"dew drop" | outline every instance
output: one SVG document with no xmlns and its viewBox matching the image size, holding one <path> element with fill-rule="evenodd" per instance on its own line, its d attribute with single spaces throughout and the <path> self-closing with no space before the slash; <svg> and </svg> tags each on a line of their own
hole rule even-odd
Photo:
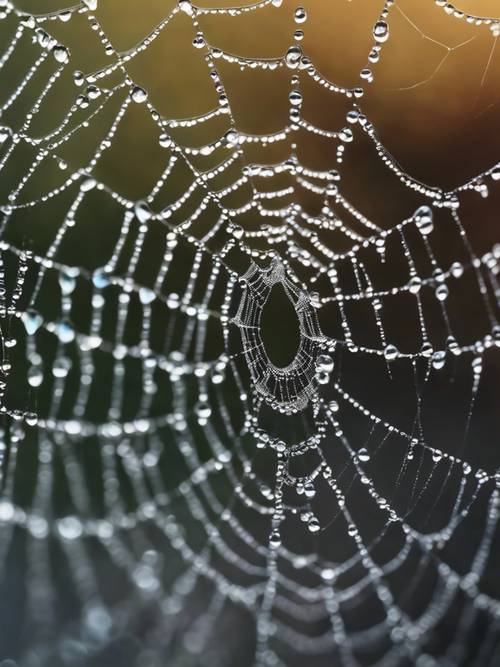
<svg viewBox="0 0 500 667">
<path fill-rule="evenodd" d="M 307 19 L 307 13 L 304 7 L 300 6 L 298 7 L 297 7 L 294 13 L 294 18 L 295 22 L 299 24 L 304 23 Z"/>
<path fill-rule="evenodd" d="M 329 383 L 330 379 L 330 374 L 326 371 L 317 371 L 315 375 L 316 380 L 318 384 L 325 385 Z"/>
<path fill-rule="evenodd" d="M 333 400 L 331 401 L 330 401 L 328 405 L 329 409 L 332 413 L 337 413 L 339 410 L 339 405 L 337 401 Z"/>
<path fill-rule="evenodd" d="M 308 524 L 308 528 L 311 533 L 316 533 L 320 531 L 320 525 L 318 519 L 314 516 L 313 516 L 309 519 Z"/>
<path fill-rule="evenodd" d="M 198 49 L 202 49 L 206 44 L 205 40 L 202 33 L 197 33 L 192 43 L 194 47 Z"/>
<path fill-rule="evenodd" d="M 28 334 L 33 335 L 39 329 L 43 322 L 42 316 L 35 311 L 30 309 L 24 312 L 22 316 L 22 320 Z"/>
<path fill-rule="evenodd" d="M 0 127 L 0 144 L 2 144 L 7 140 L 11 133 L 11 129 L 5 126 L 1 126 L 3 127 Z"/>
<path fill-rule="evenodd" d="M 97 289 L 102 289 L 108 286 L 110 282 L 107 274 L 103 271 L 98 271 L 92 276 L 92 281 L 94 285 Z"/>
<path fill-rule="evenodd" d="M 83 85 L 85 81 L 85 77 L 82 71 L 76 70 L 73 74 L 73 80 L 76 86 L 81 86 Z"/>
<path fill-rule="evenodd" d="M 365 448 L 361 448 L 358 452 L 358 457 L 361 462 L 368 462 L 370 459 L 370 455 L 367 449 Z"/>
<path fill-rule="evenodd" d="M 224 140 L 227 147 L 232 148 L 239 144 L 239 135 L 237 131 L 233 129 L 230 129 L 224 136 Z"/>
<path fill-rule="evenodd" d="M 36 388 L 42 384 L 43 380 L 43 374 L 42 369 L 38 366 L 31 366 L 28 372 L 28 383 L 31 387 Z"/>
<path fill-rule="evenodd" d="M 59 276 L 59 283 L 61 290 L 64 295 L 69 295 L 74 291 L 76 284 L 75 276 L 67 273 L 61 272 Z"/>
<path fill-rule="evenodd" d="M 307 482 L 304 486 L 304 494 L 307 498 L 311 499 L 312 498 L 316 495 L 316 490 L 312 482 Z"/>
<path fill-rule="evenodd" d="M 436 296 L 436 298 L 440 301 L 444 301 L 448 298 L 449 292 L 447 285 L 443 283 L 438 286 L 435 292 Z"/>
<path fill-rule="evenodd" d="M 141 302 L 143 305 L 147 305 L 153 302 L 156 296 L 155 292 L 152 290 L 146 287 L 141 287 L 139 291 L 139 298 Z"/>
<path fill-rule="evenodd" d="M 159 143 L 161 147 L 166 148 L 170 147 L 172 145 L 172 141 L 168 134 L 164 133 L 162 133 L 159 138 Z"/>
<path fill-rule="evenodd" d="M 136 86 L 132 89 L 131 96 L 132 100 L 137 103 L 144 103 L 147 99 L 147 92 L 142 88 L 138 86 Z"/>
<path fill-rule="evenodd" d="M 212 411 L 210 405 L 205 401 L 199 401 L 195 407 L 195 412 L 198 418 L 202 420 L 206 420 L 210 418 Z"/>
<path fill-rule="evenodd" d="M 381 43 L 386 42 L 389 37 L 389 28 L 388 24 L 384 21 L 379 21 L 375 23 L 373 30 L 373 35 L 376 42 Z"/>
<path fill-rule="evenodd" d="M 281 539 L 280 534 L 278 530 L 273 530 L 270 536 L 269 542 L 269 546 L 274 549 L 280 548 L 281 544 Z"/>
<path fill-rule="evenodd" d="M 398 349 L 392 344 L 390 344 L 385 347 L 384 352 L 385 359 L 388 361 L 392 361 L 394 360 L 398 357 L 399 353 Z"/>
<path fill-rule="evenodd" d="M 97 183 L 95 179 L 91 178 L 86 178 L 88 179 L 83 180 L 80 186 L 80 190 L 83 192 L 88 192 L 94 188 L 96 187 Z"/>
<path fill-rule="evenodd" d="M 331 373 L 334 367 L 334 363 L 333 358 L 329 355 L 324 354 L 318 356 L 316 360 L 316 367 L 318 371 L 323 371 L 327 373 Z"/>
<path fill-rule="evenodd" d="M 142 223 L 144 223 L 151 219 L 152 215 L 153 215 L 151 210 L 149 206 L 145 201 L 142 200 L 135 203 L 134 212 L 138 220 Z"/>
<path fill-rule="evenodd" d="M 434 369 L 438 370 L 443 368 L 445 364 L 446 359 L 446 355 L 445 351 L 440 350 L 442 351 L 437 351 L 433 353 L 432 358 L 432 365 Z"/>
<path fill-rule="evenodd" d="M 189 16 L 191 16 L 194 12 L 193 7 L 190 1 L 191 0 L 180 0 L 178 4 L 179 10 L 185 13 Z"/>
<path fill-rule="evenodd" d="M 431 208 L 427 205 L 423 205 L 417 209 L 414 215 L 415 222 L 417 227 L 422 234 L 426 235 L 430 234 L 433 230 L 434 226 L 433 221 L 433 212 Z"/>
<path fill-rule="evenodd" d="M 69 62 L 69 53 L 67 48 L 61 45 L 56 45 L 52 50 L 53 55 L 58 62 L 62 64 Z"/>
<path fill-rule="evenodd" d="M 419 292 L 422 286 L 422 282 L 421 278 L 417 276 L 413 276 L 410 280 L 408 285 L 410 293 L 416 294 Z"/>
<path fill-rule="evenodd" d="M 66 377 L 71 369 L 72 365 L 71 358 L 64 356 L 62 357 L 58 357 L 55 361 L 52 368 L 52 374 L 57 378 L 61 379 Z"/>
<path fill-rule="evenodd" d="M 69 516 L 59 520 L 58 525 L 58 529 L 59 533 L 63 539 L 69 540 L 73 540 L 79 538 L 82 534 L 82 525 L 79 519 L 75 517 Z"/>
<path fill-rule="evenodd" d="M 302 94 L 297 90 L 292 90 L 289 95 L 289 100 L 291 105 L 296 106 L 300 106 L 302 103 Z"/>
<path fill-rule="evenodd" d="M 294 45 L 289 48 L 285 56 L 285 60 L 286 64 L 289 68 L 293 69 L 297 68 L 300 62 L 302 55 L 302 49 L 298 46 Z"/>
<path fill-rule="evenodd" d="M 450 269 L 451 275 L 455 278 L 460 278 L 463 274 L 464 270 L 463 265 L 459 262 L 455 262 L 451 265 Z"/>
<path fill-rule="evenodd" d="M 75 336 L 75 332 L 73 326 L 68 320 L 64 320 L 57 325 L 57 334 L 60 341 L 64 344 L 70 343 L 74 340 Z"/>
<path fill-rule="evenodd" d="M 31 413 L 26 413 L 25 418 L 25 422 L 30 426 L 35 426 L 38 422 L 38 417 L 36 413 L 33 413 L 29 412 Z"/>
</svg>

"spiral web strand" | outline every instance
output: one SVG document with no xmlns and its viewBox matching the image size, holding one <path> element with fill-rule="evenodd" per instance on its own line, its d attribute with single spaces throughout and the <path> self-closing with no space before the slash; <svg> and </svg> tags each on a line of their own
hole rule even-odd
<svg viewBox="0 0 500 667">
<path fill-rule="evenodd" d="M 463 196 L 486 197 L 500 177 L 497 165 L 450 191 L 427 185 L 406 173 L 380 141 L 375 126 L 363 112 L 363 98 L 393 33 L 391 20 L 405 5 L 386 0 L 372 27 L 372 46 L 358 84 L 349 89 L 325 78 L 301 44 L 308 17 L 304 8 L 289 6 L 295 24 L 290 47 L 279 57 L 249 58 L 222 49 L 207 37 L 204 20 L 243 20 L 246 15 L 282 10 L 281 0 L 264 0 L 240 7 L 201 7 L 184 0 L 164 10 L 158 24 L 130 49 L 118 50 L 104 28 L 96 0 L 31 16 L 7 0 L 0 0 L 3 89 L 0 126 L 2 185 L 0 316 L 2 324 L 0 562 L 4 584 L 0 659 L 12 658 L 20 665 L 296 665 L 390 666 L 495 665 L 500 662 L 500 603 L 493 575 L 498 558 L 499 480 L 494 465 L 471 455 L 467 441 L 485 365 L 500 344 L 497 277 L 500 248 L 476 257 L 465 230 L 460 206 Z M 175 32 L 180 22 L 194 32 L 191 46 L 204 63 L 217 103 L 193 118 L 164 116 L 147 85 L 132 74 L 134 61 Z M 346 195 L 344 168 L 351 146 L 368 139 L 382 167 L 419 202 L 393 225 L 367 216 Z M 286 75 L 289 84 L 287 125 L 272 134 L 254 134 L 240 130 L 222 72 L 228 69 Z M 161 170 L 147 195 L 135 200 L 101 177 L 101 162 L 122 138 L 121 127 L 139 108 L 161 153 Z M 270 360 L 261 321 L 275 289 L 282 289 L 297 322 L 299 345 L 292 362 L 282 368 Z M 464 381 L 458 438 L 445 438 L 426 424 L 427 398 L 439 406 L 449 388 L 440 378 L 454 372 Z M 344 108 L 345 125 L 328 131 L 309 121 L 302 105 L 312 84 Z M 80 44 L 95 36 L 106 64 L 83 71 L 73 66 L 74 51 L 58 35 L 61 26 L 75 29 Z M 308 166 L 300 157 L 298 134 L 333 145 L 334 166 L 325 170 Z M 499 21 L 470 15 L 440 0 L 435 10 L 498 36 Z M 412 342 L 399 342 L 393 315 L 403 301 L 411 312 Z M 461 291 L 467 289 L 480 314 L 466 332 L 457 329 L 457 310 L 466 319 Z M 98 141 L 83 160 L 72 142 L 97 125 Z M 457 258 L 443 264 L 434 239 L 442 227 Z M 88 219 L 97 216 L 114 230 L 112 245 Z M 313 215 L 296 195 L 299 190 L 321 202 Z M 378 401 L 365 390 L 362 378 L 376 377 Z M 287 146 L 286 159 L 267 159 L 266 149 Z M 409 399 L 409 419 L 402 419 L 398 404 Z M 473 643 L 471 627 L 481 634 L 479 645 Z M 51 128 L 37 131 L 40 116 Z M 443 46 L 445 59 L 458 47 Z M 15 584 L 23 593 L 10 599 Z M 386 272 L 394 263 L 398 278 Z"/>
</svg>

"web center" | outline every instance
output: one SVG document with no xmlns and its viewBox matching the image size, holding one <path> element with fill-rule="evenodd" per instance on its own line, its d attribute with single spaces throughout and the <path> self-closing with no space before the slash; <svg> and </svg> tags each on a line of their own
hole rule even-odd
<svg viewBox="0 0 500 667">
<path fill-rule="evenodd" d="M 290 300 L 282 283 L 276 283 L 271 290 L 262 311 L 261 320 L 261 334 L 265 350 L 270 361 L 278 368 L 283 368 L 292 363 L 297 354 L 300 344 L 300 325 L 296 310 Z"/>
</svg>

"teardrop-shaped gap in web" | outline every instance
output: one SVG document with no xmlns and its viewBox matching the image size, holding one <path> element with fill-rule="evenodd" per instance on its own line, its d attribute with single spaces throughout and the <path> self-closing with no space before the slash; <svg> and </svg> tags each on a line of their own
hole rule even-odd
<svg viewBox="0 0 500 667">
<path fill-rule="evenodd" d="M 300 326 L 298 317 L 295 309 L 282 284 L 277 282 L 272 288 L 263 309 L 261 319 L 261 334 L 265 350 L 271 362 L 278 368 L 283 368 L 289 365 L 296 356 L 300 342 Z"/>
</svg>

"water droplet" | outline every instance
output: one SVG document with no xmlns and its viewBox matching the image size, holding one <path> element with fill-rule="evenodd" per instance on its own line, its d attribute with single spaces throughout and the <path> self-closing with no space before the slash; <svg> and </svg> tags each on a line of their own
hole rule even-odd
<svg viewBox="0 0 500 667">
<path fill-rule="evenodd" d="M 224 136 L 224 140 L 227 147 L 232 148 L 236 146 L 239 142 L 239 135 L 237 131 L 233 129 L 229 129 Z"/>
<path fill-rule="evenodd" d="M 373 75 L 372 71 L 368 68 L 363 68 L 360 73 L 361 78 L 366 81 L 370 83 L 373 81 Z"/>
<path fill-rule="evenodd" d="M 28 383 L 31 387 L 36 388 L 42 384 L 43 380 L 43 374 L 41 368 L 38 366 L 32 366 L 28 371 Z"/>
<path fill-rule="evenodd" d="M 349 143 L 353 141 L 354 137 L 353 133 L 351 129 L 347 127 L 346 127 L 339 131 L 339 139 L 345 143 Z"/>
<path fill-rule="evenodd" d="M 287 51 L 285 58 L 286 65 L 290 68 L 293 69 L 297 68 L 300 62 L 302 55 L 302 51 L 299 46 L 293 45 Z"/>
<path fill-rule="evenodd" d="M 76 284 L 75 276 L 68 273 L 62 272 L 59 275 L 59 283 L 61 290 L 64 295 L 69 295 L 74 291 Z"/>
<path fill-rule="evenodd" d="M 143 103 L 146 101 L 147 97 L 147 92 L 142 88 L 138 86 L 136 86 L 132 89 L 131 96 L 132 100 L 137 103 Z"/>
<path fill-rule="evenodd" d="M 438 370 L 443 368 L 445 364 L 446 358 L 446 352 L 441 350 L 433 353 L 432 358 L 432 365 L 434 369 Z"/>
<path fill-rule="evenodd" d="M 26 413 L 25 418 L 25 422 L 30 426 L 35 426 L 38 422 L 38 417 L 36 413 L 33 413 L 29 412 L 31 413 Z"/>
<path fill-rule="evenodd" d="M 312 498 L 316 495 L 316 490 L 312 482 L 307 482 L 304 486 L 304 494 L 307 498 L 311 499 Z"/>
<path fill-rule="evenodd" d="M 332 372 L 334 367 L 334 363 L 333 359 L 330 355 L 322 354 L 317 357 L 316 362 L 316 368 L 320 371 L 324 371 L 328 373 Z"/>
<path fill-rule="evenodd" d="M 179 9 L 183 12 L 190 16 L 192 15 L 194 11 L 191 3 L 190 0 L 180 0 L 178 4 Z"/>
<path fill-rule="evenodd" d="M 408 285 L 409 287 L 409 291 L 414 294 L 417 294 L 420 290 L 422 285 L 422 281 L 420 277 L 416 276 L 413 276 L 410 280 Z"/>
<path fill-rule="evenodd" d="M 276 549 L 280 547 L 281 545 L 281 538 L 280 534 L 278 530 L 273 530 L 270 536 L 269 543 L 270 548 Z"/>
<path fill-rule="evenodd" d="M 34 29 L 36 26 L 36 21 L 33 15 L 27 14 L 22 14 L 19 16 L 20 22 L 24 27 L 31 29 Z"/>
<path fill-rule="evenodd" d="M 361 462 L 368 462 L 370 459 L 370 455 L 367 449 L 366 448 L 362 448 L 357 452 L 358 457 Z"/>
<path fill-rule="evenodd" d="M 417 227 L 422 234 L 426 235 L 430 234 L 433 230 L 434 226 L 433 221 L 433 212 L 431 208 L 427 205 L 423 205 L 417 209 L 414 215 L 415 222 Z"/>
<path fill-rule="evenodd" d="M 192 43 L 195 48 L 200 49 L 204 47 L 206 43 L 202 33 L 197 33 Z"/>
<path fill-rule="evenodd" d="M 56 45 L 52 50 L 53 55 L 58 62 L 62 64 L 69 62 L 69 52 L 67 48 L 61 45 Z"/>
<path fill-rule="evenodd" d="M 436 296 L 436 298 L 440 301 L 445 301 L 449 295 L 449 291 L 447 285 L 443 283 L 438 286 L 435 292 Z"/>
<path fill-rule="evenodd" d="M 389 28 L 388 24 L 384 21 L 377 21 L 373 28 L 373 35 L 376 42 L 381 43 L 385 42 L 389 37 Z"/>
<path fill-rule="evenodd" d="M 110 282 L 108 275 L 103 271 L 98 271 L 93 274 L 92 281 L 95 287 L 99 289 L 102 289 L 108 286 Z"/>
<path fill-rule="evenodd" d="M 1 126 L 0 129 L 0 144 L 4 143 L 7 139 L 10 136 L 11 132 L 10 128 L 5 126 Z"/>
<path fill-rule="evenodd" d="M 243 238 L 244 234 L 244 229 L 239 225 L 233 225 L 231 229 L 231 232 L 234 237 L 239 240 L 239 239 Z"/>
<path fill-rule="evenodd" d="M 198 418 L 205 421 L 209 419 L 212 413 L 210 405 L 205 401 L 199 401 L 195 407 L 195 412 Z"/>
<path fill-rule="evenodd" d="M 58 530 L 62 538 L 68 540 L 73 540 L 79 538 L 82 534 L 82 525 L 80 521 L 77 517 L 68 516 L 63 518 L 58 521 Z"/>
<path fill-rule="evenodd" d="M 398 349 L 393 344 L 389 344 L 385 347 L 384 351 L 384 355 L 387 361 L 391 361 L 396 359 L 398 357 L 399 353 Z"/>
<path fill-rule="evenodd" d="M 313 516 L 309 519 L 308 524 L 308 528 L 311 533 L 316 533 L 320 531 L 320 525 L 318 519 L 314 516 Z"/>
<path fill-rule="evenodd" d="M 307 19 L 307 13 L 304 7 L 300 6 L 298 7 L 297 7 L 294 13 L 294 18 L 295 22 L 299 24 L 304 23 Z"/>
<path fill-rule="evenodd" d="M 141 223 L 145 223 L 151 218 L 153 214 L 147 202 L 142 200 L 135 203 L 134 212 L 137 218 Z"/>
<path fill-rule="evenodd" d="M 95 86 L 94 87 L 93 85 L 88 87 L 86 93 L 89 98 L 93 100 L 98 98 L 101 94 L 101 90 Z"/>
<path fill-rule="evenodd" d="M 24 312 L 22 316 L 22 320 L 28 334 L 33 335 L 39 328 L 43 324 L 43 319 L 41 315 L 35 311 L 30 309 Z"/>
<path fill-rule="evenodd" d="M 296 106 L 298 106 L 302 104 L 302 94 L 297 90 L 292 90 L 289 95 L 289 100 L 291 105 Z"/>
<path fill-rule="evenodd" d="M 331 568 L 324 568 L 321 572 L 321 576 L 324 581 L 328 582 L 332 582 L 335 578 L 335 571 Z"/>
<path fill-rule="evenodd" d="M 60 340 L 64 345 L 73 341 L 75 337 L 75 332 L 73 326 L 68 320 L 64 320 L 57 325 L 56 332 Z"/>
<path fill-rule="evenodd" d="M 324 385 L 329 383 L 330 379 L 330 374 L 326 371 L 317 371 L 315 374 L 316 382 L 317 380 L 318 384 Z"/>
<path fill-rule="evenodd" d="M 9 522 L 14 518 L 15 510 L 14 506 L 8 501 L 4 500 L 0 502 L 0 522 Z"/>
<path fill-rule="evenodd" d="M 161 147 L 166 148 L 170 147 L 172 145 L 172 141 L 168 134 L 164 133 L 162 133 L 159 138 L 159 143 Z"/>
<path fill-rule="evenodd" d="M 80 189 L 83 192 L 88 192 L 95 188 L 97 184 L 96 180 L 92 178 L 87 178 L 81 182 Z"/>
<path fill-rule="evenodd" d="M 72 365 L 71 358 L 64 356 L 57 358 L 54 362 L 52 369 L 52 374 L 57 378 L 61 379 L 66 377 L 71 369 Z"/>
<path fill-rule="evenodd" d="M 155 292 L 152 290 L 146 287 L 141 287 L 139 291 L 139 298 L 141 302 L 143 305 L 147 305 L 153 302 L 156 296 Z"/>
</svg>

